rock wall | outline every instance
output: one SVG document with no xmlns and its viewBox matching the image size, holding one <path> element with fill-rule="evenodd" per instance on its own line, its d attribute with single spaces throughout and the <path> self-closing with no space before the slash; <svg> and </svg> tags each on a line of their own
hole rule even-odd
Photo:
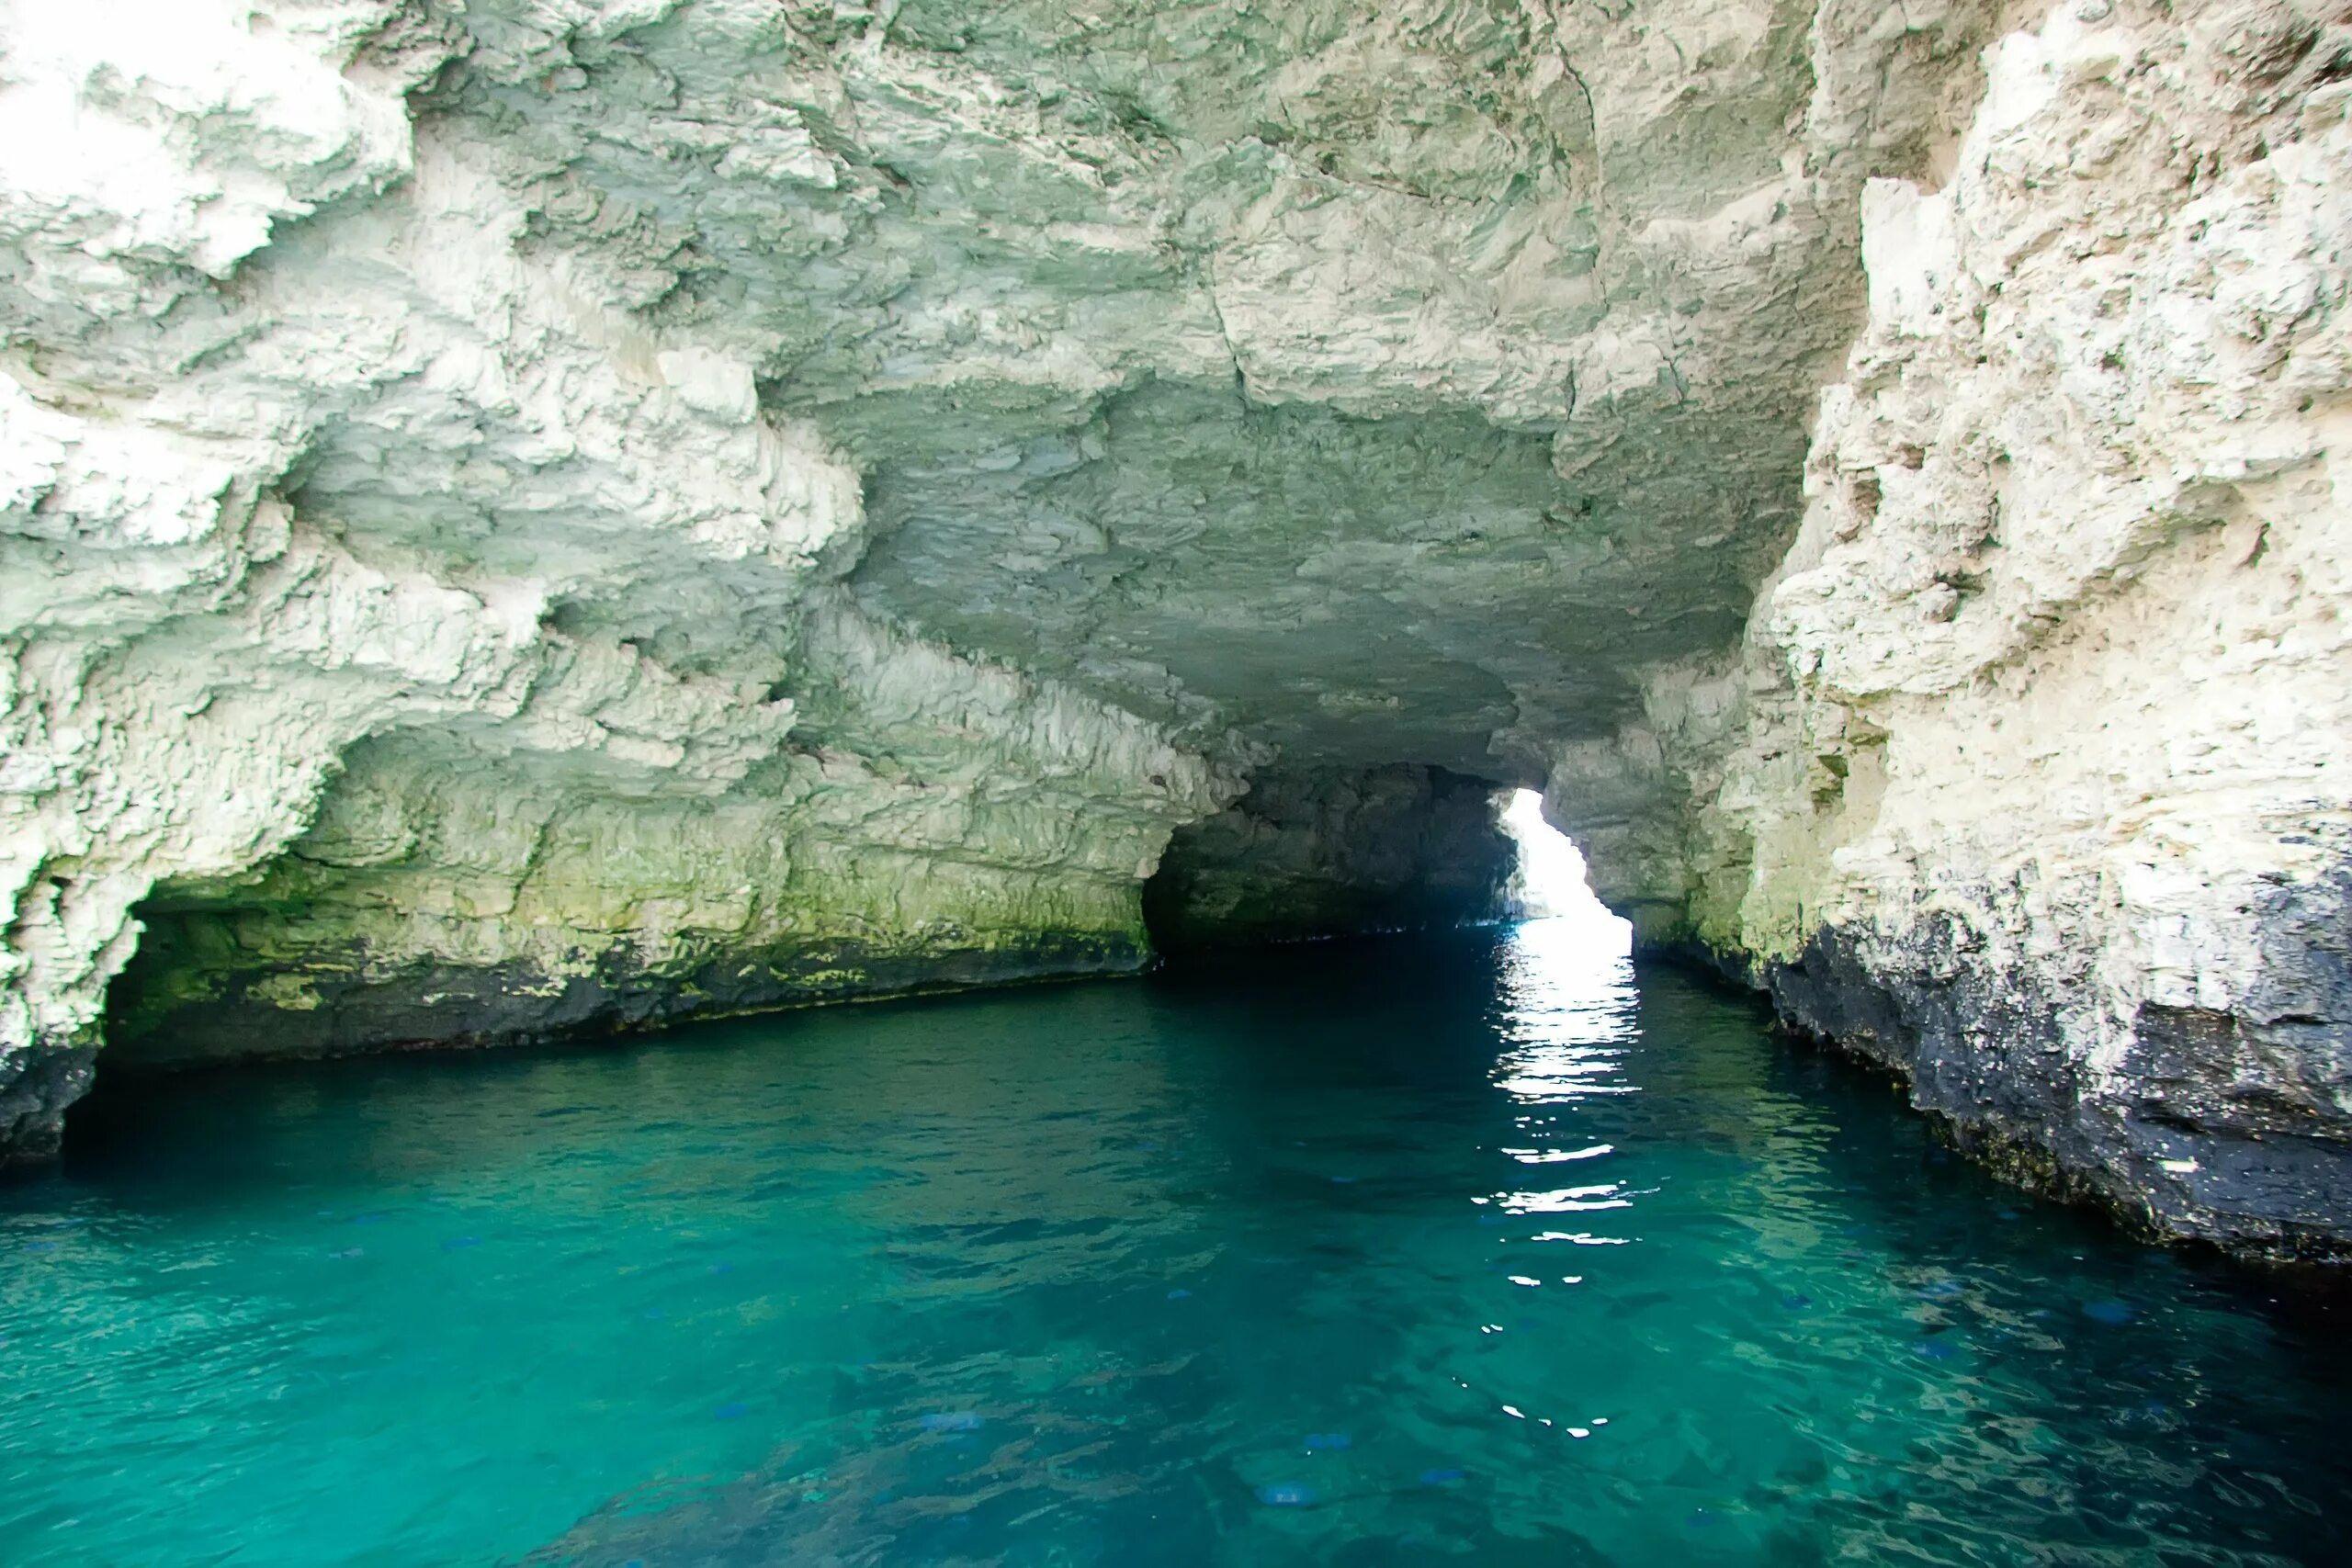
<svg viewBox="0 0 2352 1568">
<path fill-rule="evenodd" d="M 1515 845 L 1500 826 L 1494 784 L 1420 765 L 1358 772 L 1263 773 L 1244 797 L 1224 812 L 1177 830 L 1143 897 L 1151 936 L 1166 950 L 1232 947 L 1382 931 L 1445 929 L 1501 918 L 1516 858 Z"/>
<path fill-rule="evenodd" d="M 1871 321 L 1816 418 L 1801 536 L 1752 619 L 1744 660 L 1688 661 L 1653 677 L 1643 720 L 1560 757 L 1553 810 L 1575 829 L 1603 801 L 1591 849 L 1655 943 L 1691 945 L 1769 987 L 1785 1018 L 1902 1070 L 1916 1098 L 2018 1174 L 2098 1196 L 2159 1231 L 2285 1255 L 2333 1256 L 2352 1235 L 2352 645 L 2345 624 L 2352 526 L 2341 463 L 2352 389 L 2345 312 L 2352 243 L 2352 34 L 2333 15 L 2276 4 L 2163 7 L 2078 0 L 1987 51 L 1987 96 L 1940 186 L 1874 180 L 1862 199 Z"/>
<path fill-rule="evenodd" d="M 137 948 L 148 898 L 170 934 L 135 981 L 134 1035 L 168 1002 L 252 1005 L 145 1047 L 149 1056 L 503 1033 L 540 1003 L 548 1027 L 926 978 L 1131 964 L 1142 942 L 1136 888 L 1174 824 L 1217 808 L 1239 783 L 1151 724 L 1069 689 L 925 643 L 874 618 L 839 588 L 869 536 L 861 474 L 813 428 L 761 408 L 749 365 L 647 313 L 653 276 L 616 277 L 605 254 L 551 246 L 537 151 L 433 105 L 465 81 L 540 81 L 548 36 L 590 47 L 675 7 L 602 7 L 526 23 L 521 8 L 410 6 L 351 3 L 133 7 L 150 26 L 29 5 L 0 10 L 6 372 L 0 383 L 0 1150 L 37 1156 L 55 1147 L 60 1109 L 86 1085 L 107 986 Z M 734 6 L 707 16 L 712 65 L 778 29 L 777 8 Z M 658 1007 L 646 1001 L 644 976 L 682 982 Z"/>
<path fill-rule="evenodd" d="M 1173 808 L 1168 788 L 1207 790 L 1200 763 L 1166 749 L 1139 720 L 1113 725 L 1097 706 L 891 636 L 842 604 L 803 623 L 790 694 L 792 741 L 724 790 L 694 795 L 542 754 L 502 755 L 458 733 L 407 731 L 353 747 L 309 828 L 282 855 L 243 878 L 164 881 L 140 905 L 141 948 L 112 993 L 109 1056 L 127 1066 L 266 1054 L 319 1055 L 420 1042 L 489 1043 L 855 995 L 1137 968 L 1148 959 L 1136 880 L 1157 857 Z"/>
</svg>

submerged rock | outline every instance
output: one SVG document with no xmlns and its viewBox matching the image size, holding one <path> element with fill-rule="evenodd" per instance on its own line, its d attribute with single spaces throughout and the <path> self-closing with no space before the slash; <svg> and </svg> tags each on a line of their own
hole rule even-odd
<svg viewBox="0 0 2352 1568">
<path fill-rule="evenodd" d="M 967 1433 L 977 1431 L 986 1424 L 983 1416 L 968 1410 L 926 1414 L 920 1418 L 919 1426 L 926 1433 Z"/>
</svg>

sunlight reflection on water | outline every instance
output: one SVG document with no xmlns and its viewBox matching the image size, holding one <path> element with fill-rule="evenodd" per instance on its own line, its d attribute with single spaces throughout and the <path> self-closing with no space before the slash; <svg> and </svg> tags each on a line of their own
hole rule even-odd
<svg viewBox="0 0 2352 1568">
<path fill-rule="evenodd" d="M 1527 920 L 1511 931 L 1499 955 L 1505 1050 L 1498 1059 L 1494 1076 L 1497 1085 L 1524 1104 L 1569 1102 L 1593 1094 L 1634 1092 L 1639 1087 L 1622 1078 L 1627 1049 L 1636 1038 L 1634 976 L 1625 950 L 1595 941 L 1596 935 L 1630 934 L 1630 927 L 1605 913 L 1602 918 L 1620 931 L 1604 931 L 1584 915 L 1570 915 Z"/>
</svg>

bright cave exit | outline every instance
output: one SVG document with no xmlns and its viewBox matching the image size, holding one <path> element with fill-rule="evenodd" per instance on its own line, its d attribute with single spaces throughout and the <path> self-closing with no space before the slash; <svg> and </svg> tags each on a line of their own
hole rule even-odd
<svg viewBox="0 0 2352 1568">
<path fill-rule="evenodd" d="M 1517 848 L 1517 863 L 1508 893 L 1514 911 L 1523 919 L 1551 922 L 1564 944 L 1614 957 L 1630 955 L 1633 933 L 1630 922 L 1611 913 L 1589 889 L 1585 859 L 1572 840 L 1543 818 L 1541 792 L 1524 787 L 1511 791 L 1500 814 L 1500 823 Z"/>
</svg>

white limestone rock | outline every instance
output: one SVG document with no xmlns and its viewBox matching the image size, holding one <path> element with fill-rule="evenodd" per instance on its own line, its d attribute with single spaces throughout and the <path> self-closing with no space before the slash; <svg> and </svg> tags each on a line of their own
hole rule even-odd
<svg viewBox="0 0 2352 1568">
<path fill-rule="evenodd" d="M 2177 19 L 2152 6 L 2068 5 L 1988 51 L 1986 98 L 1940 189 L 1874 181 L 1862 201 L 1871 321 L 1817 415 L 1802 534 L 1751 624 L 1742 744 L 1687 736 L 1670 808 L 1649 816 L 1648 865 L 1611 874 L 1656 885 L 1661 934 L 1692 937 L 1770 979 L 1786 1011 L 1905 1069 L 1917 1097 L 2046 1176 L 2088 1187 L 2163 1229 L 2287 1253 L 2338 1247 L 2352 1207 L 2352 980 L 2343 942 L 2352 881 L 2352 649 L 2343 619 L 2352 526 L 2338 467 L 2346 433 L 2346 254 L 2352 246 L 2352 35 L 2282 5 L 2204 6 Z M 1578 768 L 1551 786 L 1571 820 Z"/>
</svg>

